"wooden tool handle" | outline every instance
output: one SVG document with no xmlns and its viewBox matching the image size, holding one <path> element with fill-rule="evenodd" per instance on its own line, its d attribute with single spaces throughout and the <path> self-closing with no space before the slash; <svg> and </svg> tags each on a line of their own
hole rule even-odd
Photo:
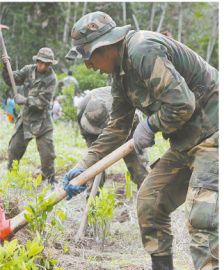
<svg viewBox="0 0 224 270">
<path fill-rule="evenodd" d="M 74 185 L 83 185 L 100 173 L 102 172 L 116 162 L 127 155 L 134 150 L 133 142 L 133 138 L 127 142 L 99 161 L 92 166 L 87 169 L 81 174 L 72 180 L 71 181 L 70 183 Z M 18 231 L 19 229 L 27 224 L 27 222 L 24 216 L 25 212 L 27 211 L 24 211 L 19 214 L 10 220 L 10 223 L 11 231 L 14 232 Z M 58 188 L 58 189 L 51 193 L 46 199 L 46 200 L 50 200 L 52 206 L 56 204 L 65 198 L 67 195 L 63 188 Z"/>
<path fill-rule="evenodd" d="M 14 78 L 13 73 L 9 59 L 6 63 L 6 66 L 10 80 L 12 86 L 13 94 L 14 95 L 18 94 L 17 93 L 17 90 Z M 0 40 L 3 53 L 4 56 L 8 57 L 8 56 L 4 40 L 2 33 L 2 31 L 0 31 Z"/>
</svg>

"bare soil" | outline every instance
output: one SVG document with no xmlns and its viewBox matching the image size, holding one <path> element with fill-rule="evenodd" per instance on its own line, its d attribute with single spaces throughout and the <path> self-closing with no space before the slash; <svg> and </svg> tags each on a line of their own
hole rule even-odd
<svg viewBox="0 0 224 270">
<path fill-rule="evenodd" d="M 92 230 L 88 226 L 86 236 L 76 244 L 75 240 L 75 236 L 79 226 L 86 200 L 84 196 L 80 195 L 68 202 L 64 203 L 69 217 L 65 225 L 64 237 L 48 250 L 52 253 L 53 257 L 58 258 L 58 266 L 66 269 L 101 270 L 105 269 L 143 270 L 151 270 L 151 263 L 149 255 L 145 252 L 142 246 L 139 230 L 136 212 L 136 192 L 133 193 L 133 197 L 131 201 L 126 201 L 124 191 L 124 179 L 122 175 L 112 174 L 106 182 L 106 186 L 116 186 L 118 204 L 110 228 L 110 235 L 107 237 L 103 252 L 100 243 L 97 243 L 93 236 Z M 172 218 L 172 224 L 174 236 L 174 263 L 177 270 L 192 270 L 193 266 L 189 250 L 189 237 L 184 220 L 184 207 L 182 206 L 173 213 Z M 65 253 L 62 248 L 66 244 L 69 250 Z"/>
</svg>

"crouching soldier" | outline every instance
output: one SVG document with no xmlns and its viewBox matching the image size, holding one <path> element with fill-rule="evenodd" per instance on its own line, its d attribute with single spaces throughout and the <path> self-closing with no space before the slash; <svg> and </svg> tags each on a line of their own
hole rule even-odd
<svg viewBox="0 0 224 270">
<path fill-rule="evenodd" d="M 20 70 L 14 71 L 13 73 L 16 85 L 24 85 L 24 96 L 20 94 L 16 94 L 14 97 L 15 102 L 19 105 L 24 105 L 18 117 L 15 127 L 15 131 L 9 143 L 8 152 L 8 169 L 11 169 L 14 160 L 19 160 L 22 158 L 31 139 L 35 137 L 38 151 L 40 156 L 43 179 L 47 179 L 52 185 L 55 181 L 55 173 L 54 164 L 55 154 L 53 140 L 53 127 L 50 115 L 50 103 L 57 84 L 56 74 L 51 66 L 58 62 L 54 59 L 54 52 L 49 48 L 41 48 L 36 56 L 32 57 L 36 64 L 26 65 Z M 4 64 L 3 77 L 6 83 L 10 86 L 10 81 L 6 67 Z M 10 60 L 7 58 L 3 57 L 3 63 Z"/>
<path fill-rule="evenodd" d="M 185 45 L 161 34 L 150 31 L 133 31 L 129 25 L 118 27 L 108 14 L 98 11 L 86 15 L 76 22 L 72 30 L 73 47 L 67 55 L 68 59 L 82 58 L 86 66 L 102 73 L 112 74 L 113 78 L 112 92 L 113 100 L 112 109 L 107 127 L 104 128 L 102 133 L 90 147 L 87 155 L 76 167 L 76 175 L 80 174 L 80 169 L 84 170 L 122 144 L 127 138 L 132 125 L 136 107 L 146 114 L 147 118 L 139 123 L 133 135 L 135 150 L 140 153 L 144 148 L 153 146 L 155 133 L 162 132 L 163 136 L 170 141 L 170 148 L 154 165 L 142 184 L 138 193 L 137 209 L 142 241 L 145 249 L 151 256 L 153 270 L 173 270 L 172 245 L 173 237 L 171 227 L 171 213 L 178 207 L 186 201 L 186 218 L 191 240 L 190 249 L 196 270 L 219 270 L 218 261 L 218 140 L 218 71 Z M 78 190 L 82 191 L 82 186 L 73 186 Z"/>
<path fill-rule="evenodd" d="M 88 147 L 90 147 L 97 139 L 102 132 L 104 127 L 106 127 L 109 121 L 109 118 L 112 107 L 112 103 L 113 99 L 111 93 L 111 86 L 106 86 L 92 90 L 86 95 L 79 105 L 77 111 L 78 118 L 78 122 L 82 136 L 86 141 Z M 147 157 L 146 152 L 140 155 L 133 152 L 124 158 L 125 163 L 128 169 L 131 174 L 131 178 L 133 182 L 137 184 L 137 188 L 139 189 L 142 183 L 148 172 L 146 168 L 147 164 Z M 136 113 L 130 134 L 128 138 L 129 140 L 133 135 L 133 133 L 136 127 L 139 122 L 139 117 Z M 101 185 L 105 182 L 105 172 L 103 178 Z"/>
</svg>

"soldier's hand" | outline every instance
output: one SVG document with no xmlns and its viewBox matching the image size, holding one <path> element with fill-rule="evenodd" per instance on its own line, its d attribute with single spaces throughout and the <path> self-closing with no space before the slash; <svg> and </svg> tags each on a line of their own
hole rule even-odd
<svg viewBox="0 0 224 270">
<path fill-rule="evenodd" d="M 27 103 L 27 97 L 26 99 L 23 95 L 19 94 L 16 94 L 14 97 L 15 104 L 16 103 L 19 105 L 23 105 Z"/>
<path fill-rule="evenodd" d="M 86 189 L 86 185 L 74 186 L 76 185 L 69 184 L 69 183 L 72 179 L 76 177 L 83 172 L 84 172 L 84 169 L 82 168 L 75 168 L 69 171 L 69 172 L 65 174 L 62 180 L 62 184 L 68 196 L 67 195 L 67 200 L 69 200 L 74 196 L 82 192 Z"/>
<path fill-rule="evenodd" d="M 6 55 L 2 55 L 2 60 L 5 65 L 7 62 L 10 62 L 10 57 Z"/>
<path fill-rule="evenodd" d="M 150 127 L 149 122 L 148 124 L 148 119 L 141 121 L 136 128 L 133 135 L 134 145 L 135 150 L 137 154 L 142 154 L 143 152 L 142 150 L 147 147 L 152 146 L 155 144 L 154 137 L 155 137 L 154 133 Z"/>
</svg>

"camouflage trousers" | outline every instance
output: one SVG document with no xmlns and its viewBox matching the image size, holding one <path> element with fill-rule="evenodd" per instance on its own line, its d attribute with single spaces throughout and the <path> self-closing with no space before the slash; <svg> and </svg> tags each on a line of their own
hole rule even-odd
<svg viewBox="0 0 224 270">
<path fill-rule="evenodd" d="M 40 156 L 41 164 L 42 175 L 43 179 L 48 179 L 50 182 L 55 173 L 54 164 L 55 154 L 53 142 L 53 131 L 51 130 L 42 135 L 38 137 L 36 137 L 36 142 L 38 151 Z M 24 137 L 23 126 L 21 125 L 14 134 L 11 139 L 9 143 L 8 152 L 8 169 L 11 169 L 14 160 L 18 160 L 18 161 L 22 158 L 31 139 L 25 139 Z"/>
<path fill-rule="evenodd" d="M 171 223 L 170 214 L 178 207 L 185 202 L 186 210 L 186 218 L 187 224 L 191 238 L 190 249 L 194 264 L 196 270 L 218 270 L 218 169 L 218 132 L 217 132 L 187 152 L 183 153 L 177 152 L 170 149 L 155 163 L 151 171 L 144 181 L 138 193 L 137 208 L 139 222 L 143 245 L 146 251 L 150 254 L 156 256 L 172 255 L 172 242 L 173 238 L 171 230 Z"/>
<path fill-rule="evenodd" d="M 143 181 L 147 175 L 148 174 L 147 167 L 148 162 L 147 153 L 146 151 L 143 151 L 143 154 L 139 155 L 134 152 L 134 151 L 128 155 L 125 158 L 124 156 L 124 161 L 131 175 L 131 177 L 132 181 L 136 184 L 138 189 L 139 189 Z M 83 136 L 86 141 L 88 147 L 90 147 L 92 143 L 96 140 L 98 136 L 89 134 L 90 135 L 85 134 Z M 100 186 L 102 187 L 105 181 L 106 175 L 104 171 L 102 178 Z M 131 137 L 127 138 L 130 139 L 130 138 Z"/>
</svg>

